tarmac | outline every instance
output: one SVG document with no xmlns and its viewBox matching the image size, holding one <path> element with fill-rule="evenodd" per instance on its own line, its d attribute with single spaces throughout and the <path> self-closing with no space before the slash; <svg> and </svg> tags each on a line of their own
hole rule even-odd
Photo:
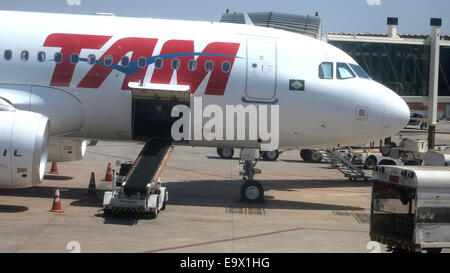
<svg viewBox="0 0 450 273">
<path fill-rule="evenodd" d="M 219 158 L 215 149 L 176 146 L 161 179 L 169 192 L 169 200 L 166 210 L 162 211 L 155 220 L 135 215 L 117 215 L 105 217 L 101 208 L 104 191 L 111 189 L 112 183 L 103 181 L 108 163 L 117 171 L 116 161 L 134 160 L 143 145 L 130 143 L 100 142 L 95 146 L 88 148 L 85 158 L 78 162 L 58 163 L 58 175 L 47 174 L 43 183 L 36 187 L 25 189 L 0 189 L 0 252 L 30 252 L 34 253 L 49 252 L 139 252 L 150 253 L 195 252 L 223 252 L 227 253 L 242 252 L 309 252 L 356 253 L 385 252 L 385 247 L 369 241 L 369 222 L 371 187 L 370 182 L 350 182 L 342 174 L 325 163 L 307 163 L 300 159 L 299 151 L 286 151 L 277 162 L 260 161 L 257 166 L 262 169 L 262 174 L 255 176 L 265 189 L 265 203 L 256 205 L 240 202 L 240 188 L 242 181 L 238 173 L 241 169 L 236 151 L 234 159 L 226 160 Z M 56 186 L 60 187 L 63 213 L 50 213 Z M 87 193 L 91 172 L 95 173 L 97 196 L 88 196 Z M 438 134 L 436 143 L 450 144 L 450 134 Z M 423 133 L 413 129 L 404 131 L 412 136 L 421 138 Z M 51 164 L 46 164 L 48 173 Z"/>
</svg>

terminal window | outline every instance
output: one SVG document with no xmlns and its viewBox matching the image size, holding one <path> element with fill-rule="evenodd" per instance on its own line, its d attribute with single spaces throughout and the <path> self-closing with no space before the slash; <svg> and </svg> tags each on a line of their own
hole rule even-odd
<svg viewBox="0 0 450 273">
<path fill-rule="evenodd" d="M 330 41 L 330 43 L 341 49 L 354 58 L 369 75 L 373 79 L 387 86 L 402 96 L 428 96 L 429 81 L 430 46 L 422 45 L 396 44 L 383 43 L 344 41 Z"/>
</svg>

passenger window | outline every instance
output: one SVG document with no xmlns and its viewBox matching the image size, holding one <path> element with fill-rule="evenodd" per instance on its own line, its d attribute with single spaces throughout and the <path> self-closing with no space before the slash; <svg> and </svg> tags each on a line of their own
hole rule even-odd
<svg viewBox="0 0 450 273">
<path fill-rule="evenodd" d="M 57 63 L 61 63 L 63 59 L 63 56 L 61 52 L 56 52 L 54 55 L 54 61 Z"/>
<path fill-rule="evenodd" d="M 7 60 L 11 60 L 12 56 L 12 51 L 8 49 L 9 50 L 5 50 L 4 53 L 4 59 Z"/>
<path fill-rule="evenodd" d="M 128 67 L 129 63 L 129 57 L 127 56 L 123 56 L 121 60 L 121 65 L 125 67 Z"/>
<path fill-rule="evenodd" d="M 40 62 L 44 62 L 46 59 L 46 53 L 41 51 L 42 52 L 38 52 L 37 57 L 38 61 Z"/>
<path fill-rule="evenodd" d="M 93 54 L 89 54 L 87 58 L 88 64 L 93 65 L 96 63 L 96 56 Z"/>
<path fill-rule="evenodd" d="M 230 62 L 226 61 L 222 62 L 222 71 L 226 73 L 228 73 L 230 71 L 231 67 L 231 66 Z"/>
<path fill-rule="evenodd" d="M 155 68 L 160 69 L 163 67 L 163 59 L 161 58 L 156 58 L 155 61 Z"/>
<path fill-rule="evenodd" d="M 197 68 L 197 64 L 196 60 L 191 59 L 190 61 L 189 59 L 188 65 L 188 69 L 191 71 L 195 71 Z"/>
<path fill-rule="evenodd" d="M 21 61 L 27 61 L 29 58 L 29 52 L 27 51 L 22 51 L 20 57 L 21 55 Z"/>
<path fill-rule="evenodd" d="M 180 62 L 179 59 L 173 59 L 171 65 L 173 70 L 178 70 L 180 66 Z"/>
<path fill-rule="evenodd" d="M 106 55 L 108 56 L 105 56 L 104 60 L 104 64 L 107 66 L 111 66 L 113 63 L 113 57 L 110 55 Z"/>
<path fill-rule="evenodd" d="M 205 70 L 208 71 L 208 72 L 213 70 L 214 66 L 214 62 L 210 60 L 209 60 L 205 62 Z"/>
<path fill-rule="evenodd" d="M 363 70 L 363 68 L 358 65 L 354 64 L 350 64 L 350 65 L 353 70 L 358 76 L 358 77 L 366 79 L 370 79 L 369 75 Z"/>
<path fill-rule="evenodd" d="M 319 78 L 322 79 L 333 79 L 333 63 L 331 62 L 324 62 L 320 64 L 319 69 Z"/>
<path fill-rule="evenodd" d="M 146 65 L 146 58 L 144 57 L 139 57 L 138 60 L 138 67 L 140 68 L 144 68 Z"/>
<path fill-rule="evenodd" d="M 74 52 L 71 56 L 71 63 L 73 64 L 77 64 L 79 60 L 79 55 L 75 53 Z"/>
<path fill-rule="evenodd" d="M 337 63 L 337 78 L 340 79 L 344 79 L 355 78 L 356 76 L 354 73 L 346 63 Z"/>
</svg>

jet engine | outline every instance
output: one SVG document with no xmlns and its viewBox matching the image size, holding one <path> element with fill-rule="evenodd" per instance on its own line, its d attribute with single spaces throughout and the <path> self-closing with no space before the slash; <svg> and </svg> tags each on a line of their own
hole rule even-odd
<svg viewBox="0 0 450 273">
<path fill-rule="evenodd" d="M 82 159 L 85 155 L 87 144 L 86 140 L 73 139 L 69 138 L 57 137 L 51 137 L 50 139 L 48 157 L 49 162 L 55 161 L 56 162 L 65 162 L 78 161 Z"/>
<path fill-rule="evenodd" d="M 48 154 L 49 130 L 49 120 L 47 116 L 32 112 L 16 110 L 12 107 L 8 109 L 0 107 L 0 187 L 5 188 L 22 188 L 35 186 L 40 184 L 43 180 Z"/>
</svg>

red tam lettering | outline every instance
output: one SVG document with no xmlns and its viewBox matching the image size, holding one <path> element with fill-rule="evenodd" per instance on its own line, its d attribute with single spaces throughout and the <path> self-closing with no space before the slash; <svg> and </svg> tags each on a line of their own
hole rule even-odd
<svg viewBox="0 0 450 273">
<path fill-rule="evenodd" d="M 212 71 L 205 91 L 205 95 L 223 95 L 229 78 L 230 72 L 222 72 L 222 63 L 227 60 L 230 64 L 230 71 L 234 63 L 235 57 L 238 51 L 240 44 L 236 43 L 214 42 L 206 46 L 202 53 L 220 54 L 229 56 L 206 55 L 202 55 L 196 58 L 197 67 L 194 71 L 188 70 L 188 64 L 189 60 L 195 60 L 195 56 L 187 56 L 179 57 L 180 62 L 180 66 L 177 72 L 177 84 L 184 85 L 189 85 L 191 88 L 191 93 L 195 93 L 198 88 L 208 73 L 205 69 L 205 64 L 207 60 L 213 61 L 215 67 Z M 160 55 L 179 53 L 194 53 L 194 41 L 170 40 L 163 45 Z M 165 59 L 162 69 L 155 69 L 151 81 L 153 83 L 169 84 L 172 77 L 173 71 L 170 63 L 172 59 Z"/>
<path fill-rule="evenodd" d="M 100 49 L 112 36 L 85 35 L 73 34 L 64 34 L 56 33 L 48 36 L 44 44 L 45 47 L 61 47 L 61 52 L 64 58 L 70 58 L 72 54 L 80 54 L 81 49 Z M 57 63 L 54 70 L 51 81 L 50 86 L 70 86 L 75 66 L 70 60 L 64 60 L 60 63 Z"/>
<path fill-rule="evenodd" d="M 164 43 L 160 52 L 160 55 L 172 54 L 177 53 L 194 53 L 194 41 L 184 40 L 169 40 Z M 171 63 L 172 59 L 164 59 L 162 68 L 154 70 L 151 80 L 152 83 L 169 84 L 171 80 L 174 71 L 172 68 Z M 177 75 L 184 75 L 189 72 L 188 67 L 188 63 L 190 59 L 194 60 L 194 56 L 177 57 L 180 61 L 180 66 Z"/>
<path fill-rule="evenodd" d="M 129 38 L 124 38 L 117 41 L 107 50 L 99 60 L 104 61 L 105 56 L 109 55 L 113 57 L 114 63 L 118 64 L 123 56 L 124 56 L 129 52 L 133 52 L 130 62 L 136 61 L 140 57 L 148 57 L 152 55 L 155 47 L 158 40 L 149 38 L 136 38 L 133 37 Z M 95 64 L 77 86 L 80 88 L 99 88 L 112 71 L 112 68 L 103 65 Z M 146 68 L 142 68 L 132 75 L 126 75 L 122 86 L 122 90 L 129 90 L 128 83 L 131 81 L 137 81 L 145 77 Z"/>
</svg>

